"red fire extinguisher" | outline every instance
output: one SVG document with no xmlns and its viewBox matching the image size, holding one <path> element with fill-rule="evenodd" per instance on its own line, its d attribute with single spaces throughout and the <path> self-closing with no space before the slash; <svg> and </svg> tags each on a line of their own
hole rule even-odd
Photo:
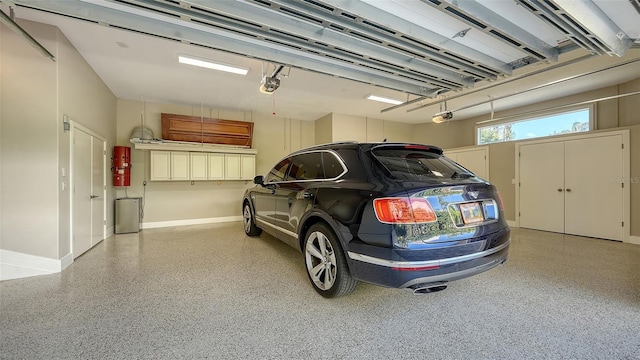
<svg viewBox="0 0 640 360">
<path fill-rule="evenodd" d="M 130 147 L 120 146 L 115 146 L 114 148 L 112 162 L 113 182 L 113 186 L 130 186 L 130 170 L 131 166 L 130 161 L 131 151 Z"/>
</svg>

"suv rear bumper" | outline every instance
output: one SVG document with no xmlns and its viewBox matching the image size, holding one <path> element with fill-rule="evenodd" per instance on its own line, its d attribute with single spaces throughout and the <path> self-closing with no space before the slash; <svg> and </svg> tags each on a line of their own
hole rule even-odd
<svg viewBox="0 0 640 360">
<path fill-rule="evenodd" d="M 401 261 L 379 258 L 352 252 L 347 252 L 350 262 L 350 269 L 352 276 L 358 280 L 383 286 L 397 288 L 404 288 L 422 284 L 452 281 L 479 274 L 505 262 L 508 257 L 508 250 L 510 243 L 510 235 L 508 231 L 501 235 L 507 238 L 496 242 L 501 244 L 483 251 L 461 256 L 434 260 L 418 261 Z"/>
</svg>

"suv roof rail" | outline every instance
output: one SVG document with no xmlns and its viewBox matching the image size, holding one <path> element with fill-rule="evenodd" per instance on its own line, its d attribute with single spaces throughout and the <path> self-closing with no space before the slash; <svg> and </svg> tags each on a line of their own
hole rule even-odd
<svg viewBox="0 0 640 360">
<path fill-rule="evenodd" d="M 333 145 L 344 145 L 355 144 L 359 144 L 359 142 L 357 141 L 340 141 L 338 142 L 334 142 L 319 144 L 314 145 L 304 148 L 297 150 L 296 152 L 307 150 L 311 150 L 312 149 L 325 147 Z"/>
</svg>

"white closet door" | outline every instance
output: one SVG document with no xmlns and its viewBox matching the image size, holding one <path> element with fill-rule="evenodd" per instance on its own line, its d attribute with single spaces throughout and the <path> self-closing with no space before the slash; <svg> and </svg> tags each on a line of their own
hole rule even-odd
<svg viewBox="0 0 640 360">
<path fill-rule="evenodd" d="M 520 146 L 519 171 L 520 193 L 519 206 L 519 226 L 522 227 L 562 233 L 565 231 L 564 216 L 564 145 L 561 141 L 556 143 L 545 143 Z"/>
<path fill-rule="evenodd" d="M 105 210 L 105 160 L 104 162 L 105 156 L 104 152 L 105 148 L 105 142 L 95 137 L 92 137 L 92 189 L 91 193 L 92 205 L 92 210 L 91 214 L 92 218 L 92 235 L 91 246 L 94 246 L 105 238 L 106 223 Z"/>
<path fill-rule="evenodd" d="M 571 234 L 616 240 L 622 240 L 623 234 L 622 222 L 623 218 L 623 189 L 620 182 L 611 181 L 612 178 L 618 179 L 623 177 L 622 148 L 622 135 L 614 135 L 565 142 L 565 169 L 566 173 L 565 188 L 565 232 Z"/>
<path fill-rule="evenodd" d="M 72 243 L 73 247 L 73 257 L 75 258 L 90 249 L 92 245 L 92 185 L 92 136 L 80 130 L 75 130 L 73 146 L 74 151 L 73 183 L 73 239 Z"/>
<path fill-rule="evenodd" d="M 105 231 L 105 153 L 104 155 L 105 145 L 104 141 L 75 127 L 73 145 L 73 198 L 72 249 L 74 259 L 104 239 Z"/>
</svg>

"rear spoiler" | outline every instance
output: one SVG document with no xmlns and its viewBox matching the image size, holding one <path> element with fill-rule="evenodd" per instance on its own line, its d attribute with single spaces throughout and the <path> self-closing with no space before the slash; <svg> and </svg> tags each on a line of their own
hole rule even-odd
<svg viewBox="0 0 640 360">
<path fill-rule="evenodd" d="M 443 155 L 443 150 L 437 146 L 417 144 L 390 143 L 382 143 L 371 147 L 371 151 L 378 149 L 384 148 L 397 149 L 401 149 L 420 150 L 429 152 L 434 153 L 439 155 Z"/>
</svg>

